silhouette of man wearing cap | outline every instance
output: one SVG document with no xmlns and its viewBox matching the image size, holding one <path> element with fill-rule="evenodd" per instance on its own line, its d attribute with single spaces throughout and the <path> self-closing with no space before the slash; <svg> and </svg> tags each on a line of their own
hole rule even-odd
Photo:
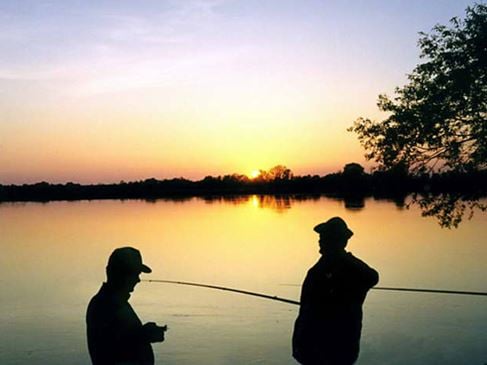
<svg viewBox="0 0 487 365">
<path fill-rule="evenodd" d="M 300 311 L 295 323 L 292 342 L 293 348 L 293 357 L 300 363 L 306 365 L 351 365 L 358 359 L 362 322 L 362 305 L 369 289 L 378 283 L 379 273 L 345 250 L 348 240 L 354 234 L 340 217 L 335 217 L 314 227 L 314 231 L 320 235 L 319 244 L 321 257 L 317 263 L 309 270 L 302 286 L 300 306 Z"/>
<path fill-rule="evenodd" d="M 132 247 L 116 248 L 111 255 L 106 268 L 107 280 L 96 295 L 92 298 L 88 306 L 86 318 L 88 347 L 93 365 L 154 365 L 154 356 L 151 343 L 164 341 L 164 336 L 167 326 L 161 327 L 152 322 L 147 323 L 143 325 L 128 301 L 129 297 L 135 286 L 140 280 L 139 276 L 141 272 L 150 273 L 151 269 L 143 264 L 140 252 Z"/>
</svg>

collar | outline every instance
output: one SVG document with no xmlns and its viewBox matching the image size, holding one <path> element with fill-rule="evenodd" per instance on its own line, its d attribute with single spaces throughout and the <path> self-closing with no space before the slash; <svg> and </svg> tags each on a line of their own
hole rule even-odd
<svg viewBox="0 0 487 365">
<path fill-rule="evenodd" d="M 103 293 L 108 296 L 112 298 L 113 298 L 114 301 L 122 303 L 123 302 L 127 302 L 130 297 L 130 293 L 118 290 L 108 283 L 104 282 L 100 290 L 100 293 Z"/>
</svg>

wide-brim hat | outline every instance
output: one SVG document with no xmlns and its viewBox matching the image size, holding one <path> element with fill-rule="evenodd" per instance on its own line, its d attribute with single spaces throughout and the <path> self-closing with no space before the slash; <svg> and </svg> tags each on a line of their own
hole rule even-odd
<svg viewBox="0 0 487 365">
<path fill-rule="evenodd" d="M 321 235 L 332 237 L 343 237 L 350 238 L 354 233 L 349 229 L 347 225 L 343 219 L 339 217 L 333 217 L 327 221 L 319 224 L 313 228 L 314 231 Z"/>
<path fill-rule="evenodd" d="M 132 247 L 122 247 L 114 250 L 109 258 L 107 267 L 112 269 L 116 269 L 121 270 L 128 272 L 142 273 L 150 273 L 152 272 L 151 268 L 144 264 L 143 264 L 141 255 L 139 250 Z"/>
</svg>

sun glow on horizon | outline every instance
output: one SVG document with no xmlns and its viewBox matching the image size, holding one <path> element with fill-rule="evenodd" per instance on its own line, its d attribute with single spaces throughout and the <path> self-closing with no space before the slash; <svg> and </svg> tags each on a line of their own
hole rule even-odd
<svg viewBox="0 0 487 365">
<path fill-rule="evenodd" d="M 0 69 L 0 184 L 27 184 L 40 182 L 93 184 L 181 177 L 197 181 L 207 176 L 244 175 L 251 181 L 265 180 L 268 167 L 285 164 L 296 175 L 321 175 L 338 171 L 351 161 L 370 166 L 356 135 L 346 130 L 360 116 L 378 120 L 387 116 L 376 107 L 377 94 L 391 92 L 405 81 L 404 74 L 417 63 L 416 33 L 461 14 L 472 0 L 447 0 L 448 6 L 437 7 L 434 3 L 415 7 L 405 2 L 329 2 L 311 1 L 295 2 L 272 0 L 263 5 L 257 1 L 240 2 L 207 0 L 168 1 L 135 3 L 110 0 L 102 2 L 75 2 L 67 6 L 60 0 L 45 2 L 16 2 L 7 0 L 0 3 L 0 18 L 9 20 L 2 23 Z"/>
<path fill-rule="evenodd" d="M 255 179 L 261 175 L 261 174 L 260 170 L 254 170 L 249 174 L 249 178 L 251 179 Z"/>
</svg>

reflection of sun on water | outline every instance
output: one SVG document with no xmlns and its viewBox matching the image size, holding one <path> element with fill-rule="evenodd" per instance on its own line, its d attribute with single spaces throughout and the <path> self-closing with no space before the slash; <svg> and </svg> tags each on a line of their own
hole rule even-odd
<svg viewBox="0 0 487 365">
<path fill-rule="evenodd" d="M 251 204 L 255 207 L 259 207 L 259 201 L 257 195 L 253 195 L 251 199 Z"/>
</svg>

